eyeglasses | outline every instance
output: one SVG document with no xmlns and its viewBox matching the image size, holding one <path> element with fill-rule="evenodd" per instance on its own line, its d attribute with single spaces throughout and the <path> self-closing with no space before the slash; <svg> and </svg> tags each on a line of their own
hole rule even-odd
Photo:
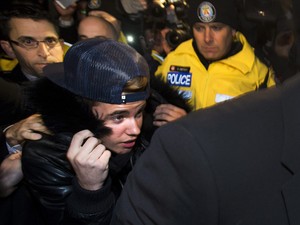
<svg viewBox="0 0 300 225">
<path fill-rule="evenodd" d="M 53 37 L 49 37 L 42 41 L 39 41 L 32 38 L 27 38 L 21 38 L 17 41 L 11 40 L 8 41 L 18 46 L 28 49 L 34 49 L 38 47 L 41 42 L 42 42 L 50 49 L 58 45 L 58 43 L 62 42 L 64 40 L 62 39 L 58 39 Z"/>
</svg>

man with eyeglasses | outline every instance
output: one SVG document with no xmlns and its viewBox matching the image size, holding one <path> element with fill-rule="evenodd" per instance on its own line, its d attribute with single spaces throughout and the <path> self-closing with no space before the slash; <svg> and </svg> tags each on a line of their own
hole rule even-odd
<svg viewBox="0 0 300 225">
<path fill-rule="evenodd" d="M 1 18 L 1 33 L 0 42 L 1 46 L 7 55 L 18 60 L 19 64 L 12 72 L 11 74 L 3 75 L 4 78 L 14 82 L 21 83 L 28 80 L 33 80 L 43 75 L 43 67 L 50 63 L 62 62 L 63 58 L 63 41 L 59 38 L 58 29 L 45 11 L 39 10 L 37 6 L 25 5 L 24 3 L 19 5 L 13 5 L 12 9 L 3 12 Z"/>
<path fill-rule="evenodd" d="M 13 4 L 11 8 L 3 11 L 1 15 L 0 28 L 0 44 L 2 48 L 9 57 L 18 59 L 18 65 L 11 71 L 2 73 L 0 77 L 6 80 L 20 85 L 24 82 L 31 81 L 43 76 L 43 69 L 47 64 L 52 63 L 62 62 L 64 53 L 63 48 L 63 40 L 59 39 L 58 28 L 53 21 L 49 17 L 47 12 L 40 9 L 38 6 L 29 4 Z M 12 123 L 22 119 L 24 116 L 19 113 L 14 114 L 10 114 L 0 119 L 0 125 Z M 10 111 L 14 112 L 17 109 L 13 109 Z"/>
<path fill-rule="evenodd" d="M 1 12 L 0 27 L 0 44 L 2 48 L 9 57 L 18 59 L 18 64 L 11 72 L 1 72 L 0 77 L 1 85 L 3 82 L 6 92 L 0 91 L 1 106 L 5 106 L 5 108 L 0 108 L 1 114 L 0 122 L 1 130 L 6 126 L 18 121 L 28 116 L 21 108 L 22 107 L 17 103 L 22 101 L 21 97 L 16 100 L 16 104 L 12 104 L 9 97 L 14 90 L 5 85 L 4 79 L 10 82 L 21 89 L 24 82 L 31 82 L 43 76 L 43 68 L 50 63 L 62 62 L 64 54 L 63 47 L 63 41 L 59 38 L 58 29 L 55 24 L 49 17 L 47 12 L 40 9 L 36 5 L 24 4 L 18 4 L 5 11 Z M 37 219 L 37 212 L 33 207 L 32 201 L 29 197 L 24 185 L 20 182 L 15 184 L 15 190 L 4 198 L 1 198 L 3 193 L 0 189 L 0 224 L 32 224 L 41 224 Z M 14 162 L 18 162 L 18 158 L 21 152 L 17 151 L 10 153 L 4 151 L 4 147 L 0 145 L 0 160 L 1 164 L 0 173 L 0 177 L 8 178 L 6 172 L 3 166 L 4 161 L 11 167 L 16 166 Z M 9 102 L 11 104 L 6 104 L 5 101 Z"/>
</svg>

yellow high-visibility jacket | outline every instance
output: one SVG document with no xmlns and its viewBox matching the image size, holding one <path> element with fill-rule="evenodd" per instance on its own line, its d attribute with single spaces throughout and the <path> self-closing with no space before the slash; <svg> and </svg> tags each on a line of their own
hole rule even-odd
<svg viewBox="0 0 300 225">
<path fill-rule="evenodd" d="M 172 52 L 167 55 L 162 65 L 158 67 L 155 75 L 161 75 L 166 82 L 183 93 L 184 97 L 188 99 L 194 110 L 207 107 L 251 91 L 259 90 L 261 86 L 270 87 L 275 85 L 274 75 L 274 71 L 261 62 L 255 55 L 254 50 L 247 41 L 245 37 L 238 31 L 236 35 L 237 41 L 242 43 L 242 49 L 236 54 L 224 59 L 217 61 L 211 63 L 207 70 L 203 65 L 197 55 L 192 45 L 192 39 L 182 43 Z"/>
</svg>

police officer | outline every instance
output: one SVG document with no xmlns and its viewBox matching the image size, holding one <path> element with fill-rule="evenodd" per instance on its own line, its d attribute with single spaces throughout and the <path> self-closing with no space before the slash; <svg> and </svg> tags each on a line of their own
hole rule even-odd
<svg viewBox="0 0 300 225">
<path fill-rule="evenodd" d="M 156 75 L 161 74 L 166 82 L 170 85 L 178 89 L 190 102 L 194 109 L 204 108 L 232 98 L 247 92 L 257 90 L 275 85 L 273 70 L 269 68 L 258 59 L 255 55 L 254 50 L 248 42 L 243 34 L 237 31 L 238 25 L 238 10 L 233 0 L 228 1 L 216 0 L 210 0 L 208 1 L 190 1 L 189 13 L 190 23 L 192 28 L 193 38 L 184 42 L 168 55 L 161 66 L 156 70 Z"/>
</svg>

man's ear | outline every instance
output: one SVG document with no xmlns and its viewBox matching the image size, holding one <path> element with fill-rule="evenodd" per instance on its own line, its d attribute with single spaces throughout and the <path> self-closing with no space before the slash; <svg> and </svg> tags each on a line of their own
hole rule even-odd
<svg viewBox="0 0 300 225">
<path fill-rule="evenodd" d="M 16 58 L 16 56 L 13 49 L 11 45 L 8 41 L 2 40 L 0 40 L 0 44 L 2 48 L 8 56 L 12 58 Z"/>
<path fill-rule="evenodd" d="M 231 31 L 233 39 L 234 40 L 238 39 L 236 37 L 236 35 L 237 31 L 234 29 L 231 30 Z"/>
</svg>

